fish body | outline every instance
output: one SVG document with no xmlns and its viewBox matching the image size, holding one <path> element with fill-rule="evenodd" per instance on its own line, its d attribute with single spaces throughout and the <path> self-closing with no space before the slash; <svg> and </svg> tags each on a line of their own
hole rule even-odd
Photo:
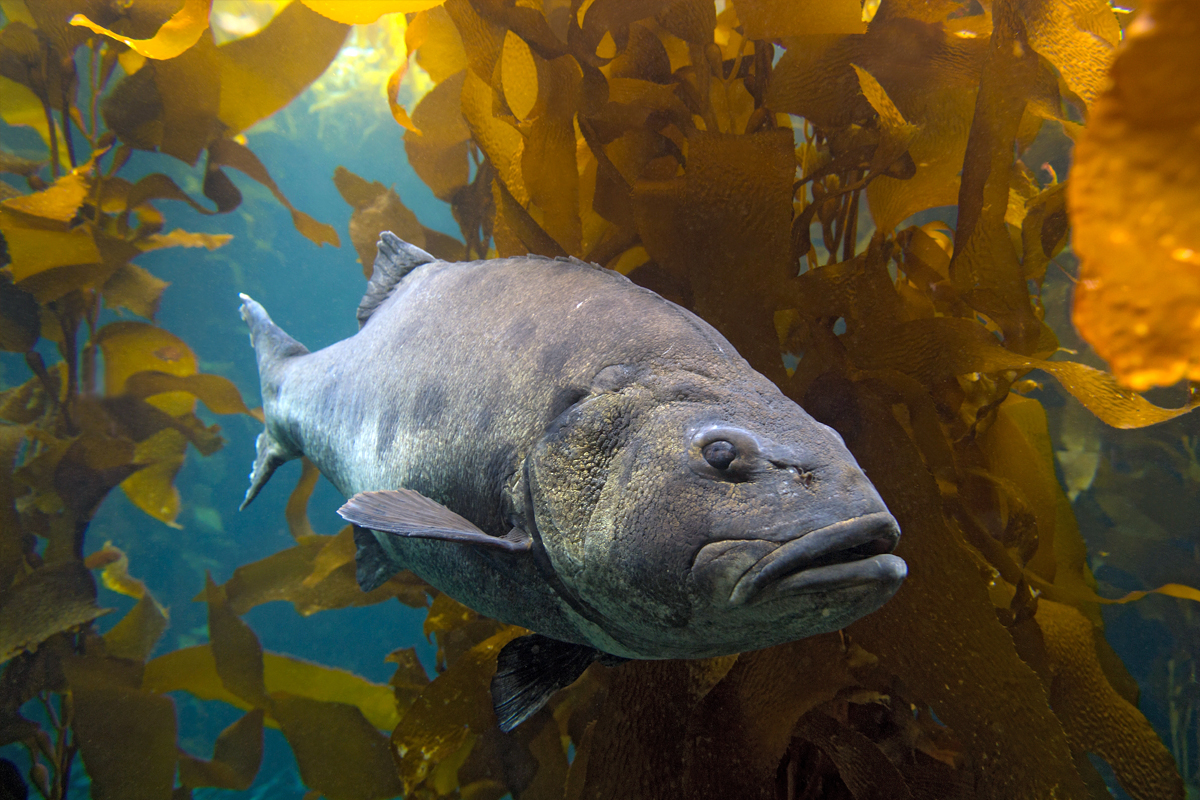
<svg viewBox="0 0 1200 800">
<path fill-rule="evenodd" d="M 305 454 L 349 501 L 342 514 L 357 524 L 359 582 L 369 588 L 404 568 L 481 613 L 609 659 L 701 658 L 756 649 L 839 628 L 877 608 L 895 592 L 905 575 L 904 561 L 890 554 L 900 530 L 836 432 L 814 420 L 737 354 L 725 338 L 697 316 L 613 272 L 575 260 L 528 257 L 445 263 L 385 232 L 354 336 L 312 354 L 276 327 L 258 304 L 244 296 L 243 312 L 257 351 L 266 419 L 247 503 L 281 462 Z"/>
</svg>

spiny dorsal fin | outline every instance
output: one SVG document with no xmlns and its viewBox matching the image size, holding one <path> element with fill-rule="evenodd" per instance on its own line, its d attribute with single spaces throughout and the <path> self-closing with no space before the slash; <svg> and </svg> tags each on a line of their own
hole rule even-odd
<svg viewBox="0 0 1200 800">
<path fill-rule="evenodd" d="M 390 294 L 393 289 L 410 271 L 416 267 L 436 260 L 434 256 L 415 246 L 402 240 L 390 231 L 383 231 L 377 244 L 377 253 L 370 282 L 357 310 L 357 317 L 361 328 L 375 310 Z"/>
</svg>

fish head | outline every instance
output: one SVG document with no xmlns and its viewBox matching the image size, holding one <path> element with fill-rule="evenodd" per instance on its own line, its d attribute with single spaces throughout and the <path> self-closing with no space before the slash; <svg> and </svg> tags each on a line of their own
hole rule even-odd
<svg viewBox="0 0 1200 800">
<path fill-rule="evenodd" d="M 529 471 L 534 513 L 543 549 L 571 603 L 619 647 L 619 655 L 647 658 L 698 658 L 752 650 L 835 630 L 879 608 L 899 587 L 907 573 L 904 561 L 891 553 L 901 534 L 896 521 L 837 433 L 811 417 L 764 378 L 732 384 L 692 377 L 664 389 L 641 385 L 589 397 L 567 411 L 533 452 Z"/>
</svg>

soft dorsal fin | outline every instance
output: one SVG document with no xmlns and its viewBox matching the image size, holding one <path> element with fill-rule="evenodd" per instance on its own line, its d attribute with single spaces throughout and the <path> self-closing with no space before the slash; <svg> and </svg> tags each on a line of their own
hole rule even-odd
<svg viewBox="0 0 1200 800">
<path fill-rule="evenodd" d="M 434 256 L 415 246 L 402 240 L 390 231 L 383 231 L 377 244 L 377 253 L 370 282 L 357 310 L 357 317 L 361 328 L 375 310 L 390 294 L 393 289 L 410 271 L 416 267 L 436 260 Z"/>
</svg>

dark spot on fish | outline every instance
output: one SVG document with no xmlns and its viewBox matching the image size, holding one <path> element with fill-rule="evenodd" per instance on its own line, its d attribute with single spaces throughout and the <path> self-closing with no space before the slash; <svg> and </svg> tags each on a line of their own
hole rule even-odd
<svg viewBox="0 0 1200 800">
<path fill-rule="evenodd" d="M 388 450 L 394 442 L 399 422 L 400 415 L 394 406 L 386 406 L 378 419 L 377 425 L 376 456 L 383 460 Z"/>
<path fill-rule="evenodd" d="M 525 317 L 521 317 L 508 326 L 504 337 L 506 341 L 516 348 L 520 348 L 526 346 L 534 337 L 537 331 L 538 326 L 535 320 Z"/>
<path fill-rule="evenodd" d="M 436 422 L 444 410 L 447 404 L 446 391 L 439 385 L 434 384 L 425 386 L 417 393 L 412 402 L 409 412 L 410 420 L 418 427 L 428 427 Z"/>
<path fill-rule="evenodd" d="M 559 375 L 574 351 L 573 343 L 566 339 L 554 341 L 540 352 L 540 370 L 542 375 L 548 378 L 552 378 Z"/>
</svg>

